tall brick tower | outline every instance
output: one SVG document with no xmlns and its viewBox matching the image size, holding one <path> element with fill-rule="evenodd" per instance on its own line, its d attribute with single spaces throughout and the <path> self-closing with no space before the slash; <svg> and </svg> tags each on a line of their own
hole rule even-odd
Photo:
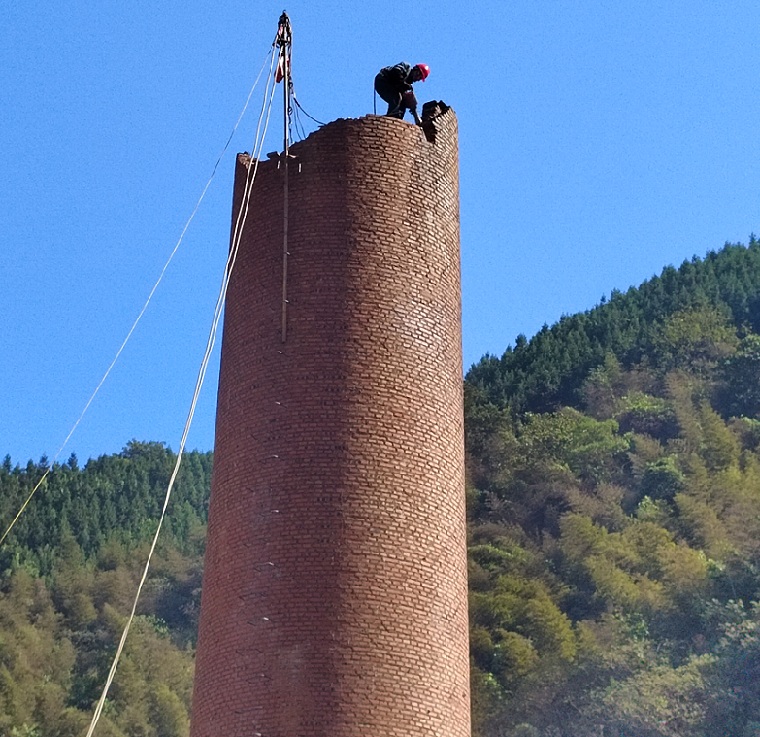
<svg viewBox="0 0 760 737">
<path fill-rule="evenodd" d="M 457 126 L 455 114 L 444 105 L 426 105 L 425 132 L 403 121 L 377 116 L 334 121 L 291 148 L 288 201 L 288 266 L 283 281 L 283 168 L 276 160 L 261 161 L 227 299 L 218 401 L 215 458 L 190 737 L 466 737 L 470 735 L 461 352 Z M 237 163 L 233 224 L 240 209 L 250 159 L 242 154 Z M 281 327 L 283 293 L 287 303 L 287 332 L 284 342 Z"/>
</svg>

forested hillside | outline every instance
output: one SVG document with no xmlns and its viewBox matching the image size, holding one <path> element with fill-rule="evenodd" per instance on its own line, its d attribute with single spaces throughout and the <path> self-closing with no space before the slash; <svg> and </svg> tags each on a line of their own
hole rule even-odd
<svg viewBox="0 0 760 737">
<path fill-rule="evenodd" d="M 522 335 L 517 337 L 515 346 L 508 348 L 501 358 L 487 355 L 467 373 L 468 385 L 480 387 L 491 401 L 501 406 L 508 403 L 515 412 L 544 412 L 563 405 L 578 406 L 582 401 L 581 389 L 590 371 L 603 363 L 608 355 L 614 355 L 625 367 L 643 362 L 659 364 L 668 357 L 661 355 L 678 347 L 668 345 L 662 331 L 665 321 L 679 311 L 703 306 L 716 309 L 737 328 L 760 333 L 760 243 L 751 235 L 749 247 L 727 244 L 720 252 L 710 252 L 705 259 L 686 261 L 678 268 L 666 267 L 661 275 L 623 293 L 614 289 L 609 300 L 586 312 L 564 317 L 552 327 L 545 326 L 529 341 Z M 714 325 L 704 325 L 704 329 L 716 329 Z"/>
<path fill-rule="evenodd" d="M 681 265 L 580 315 L 567 317 L 528 340 L 521 337 L 500 359 L 488 356 L 470 370 L 465 382 L 474 728 L 476 737 L 760 737 L 760 244 L 753 239 L 748 247 L 735 245 Z M 54 468 L 0 553 L 0 737 L 72 737 L 84 734 L 132 600 L 175 456 L 161 444 L 132 442 L 120 453 L 78 464 L 75 458 Z M 97 734 L 115 737 L 177 737 L 186 735 L 211 461 L 210 454 L 189 453 L 185 459 L 164 539 Z M 19 467 L 8 457 L 0 470 L 0 519 L 7 524 L 47 467 L 45 459 Z"/>
<path fill-rule="evenodd" d="M 81 737 L 87 730 L 136 591 L 176 457 L 161 444 L 132 442 L 119 454 L 100 457 L 80 468 L 74 455 L 63 465 L 55 465 L 0 551 L 0 736 L 5 737 Z M 212 454 L 186 453 L 176 486 L 171 511 L 110 696 L 95 734 L 104 737 L 176 737 L 187 735 L 192 676 Z M 7 457 L 0 471 L 0 517 L 5 528 L 48 467 L 46 459 L 18 468 Z"/>
<path fill-rule="evenodd" d="M 566 318 L 497 358 L 487 357 L 470 371 L 466 384 L 466 417 L 470 506 L 471 645 L 477 733 L 489 737 L 536 737 L 588 735 L 652 737 L 760 736 L 760 335 L 760 245 L 753 239 L 749 247 L 730 246 L 701 260 L 688 262 L 583 314 Z"/>
</svg>

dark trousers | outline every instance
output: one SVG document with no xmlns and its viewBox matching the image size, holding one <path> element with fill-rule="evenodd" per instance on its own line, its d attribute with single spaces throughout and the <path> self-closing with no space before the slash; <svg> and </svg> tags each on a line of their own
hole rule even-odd
<svg viewBox="0 0 760 737">
<path fill-rule="evenodd" d="M 402 119 L 408 109 L 404 102 L 403 93 L 386 81 L 382 74 L 378 74 L 375 78 L 375 90 L 382 100 L 388 104 L 388 108 L 386 116 Z"/>
</svg>

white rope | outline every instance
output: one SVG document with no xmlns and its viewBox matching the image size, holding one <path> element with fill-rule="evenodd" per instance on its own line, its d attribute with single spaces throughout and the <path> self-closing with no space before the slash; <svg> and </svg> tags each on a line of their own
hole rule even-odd
<svg viewBox="0 0 760 737">
<path fill-rule="evenodd" d="M 43 484 L 57 460 L 65 448 L 84 417 L 93 401 L 110 374 L 147 309 L 170 264 L 177 252 L 191 223 L 195 216 L 214 178 L 219 165 L 226 152 L 233 137 L 246 111 L 253 93 L 260 79 L 271 51 L 265 58 L 254 83 L 249 92 L 242 110 L 234 126 L 215 163 L 211 174 L 191 214 L 187 220 L 175 245 L 140 311 L 106 371 L 87 401 L 81 413 L 53 458 L 48 468 L 29 494 L 13 520 L 0 538 L 1 546 L 31 501 L 37 491 Z"/>
<path fill-rule="evenodd" d="M 91 737 L 102 712 L 112 682 L 130 629 L 134 619 L 139 599 L 148 574 L 152 558 L 166 514 L 173 487 L 178 474 L 186 441 L 190 428 L 199 396 L 205 377 L 210 357 L 213 349 L 230 279 L 236 260 L 248 211 L 253 182 L 257 171 L 259 159 L 268 127 L 275 88 L 273 84 L 269 99 L 265 96 L 256 131 L 256 139 L 252 148 L 255 162 L 253 167 L 249 167 L 241 210 L 245 212 L 242 218 L 239 212 L 224 274 L 204 355 L 198 374 L 195 390 L 180 443 L 176 462 L 165 495 L 163 507 L 128 619 L 124 629 L 111 666 L 108 677 L 97 705 L 86 737 Z M 271 80 L 275 55 L 272 52 L 267 88 Z M 266 110 L 266 118 L 262 134 L 259 140 L 259 133 Z"/>
</svg>

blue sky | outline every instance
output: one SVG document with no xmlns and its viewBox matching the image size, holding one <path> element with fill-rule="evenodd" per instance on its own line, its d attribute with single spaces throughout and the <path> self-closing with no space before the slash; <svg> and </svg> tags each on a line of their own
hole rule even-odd
<svg viewBox="0 0 760 737">
<path fill-rule="evenodd" d="M 760 5 L 755 2 L 538 0 L 351 4 L 300 0 L 286 4 L 294 32 L 293 72 L 297 95 L 306 110 L 321 121 L 364 115 L 372 110 L 372 80 L 379 67 L 402 60 L 428 62 L 432 73 L 417 95 L 421 99 L 443 99 L 459 117 L 465 366 L 487 353 L 501 354 L 520 332 L 530 336 L 544 324 L 594 306 L 604 294 L 640 283 L 663 268 L 758 233 L 759 103 L 755 41 L 760 25 Z M 5 5 L 0 20 L 0 217 L 2 341 L 0 420 L 0 451 L 19 463 L 56 453 L 131 326 L 199 197 L 274 37 L 282 5 L 238 0 L 94 3 L 29 0 Z M 251 148 L 259 100 L 255 99 L 146 316 L 59 460 L 117 452 L 132 438 L 179 443 L 218 293 L 228 240 L 234 152 Z M 188 448 L 212 448 L 217 362 L 204 388 Z M 278 148 L 282 132 L 272 127 L 266 151 Z"/>
</svg>

